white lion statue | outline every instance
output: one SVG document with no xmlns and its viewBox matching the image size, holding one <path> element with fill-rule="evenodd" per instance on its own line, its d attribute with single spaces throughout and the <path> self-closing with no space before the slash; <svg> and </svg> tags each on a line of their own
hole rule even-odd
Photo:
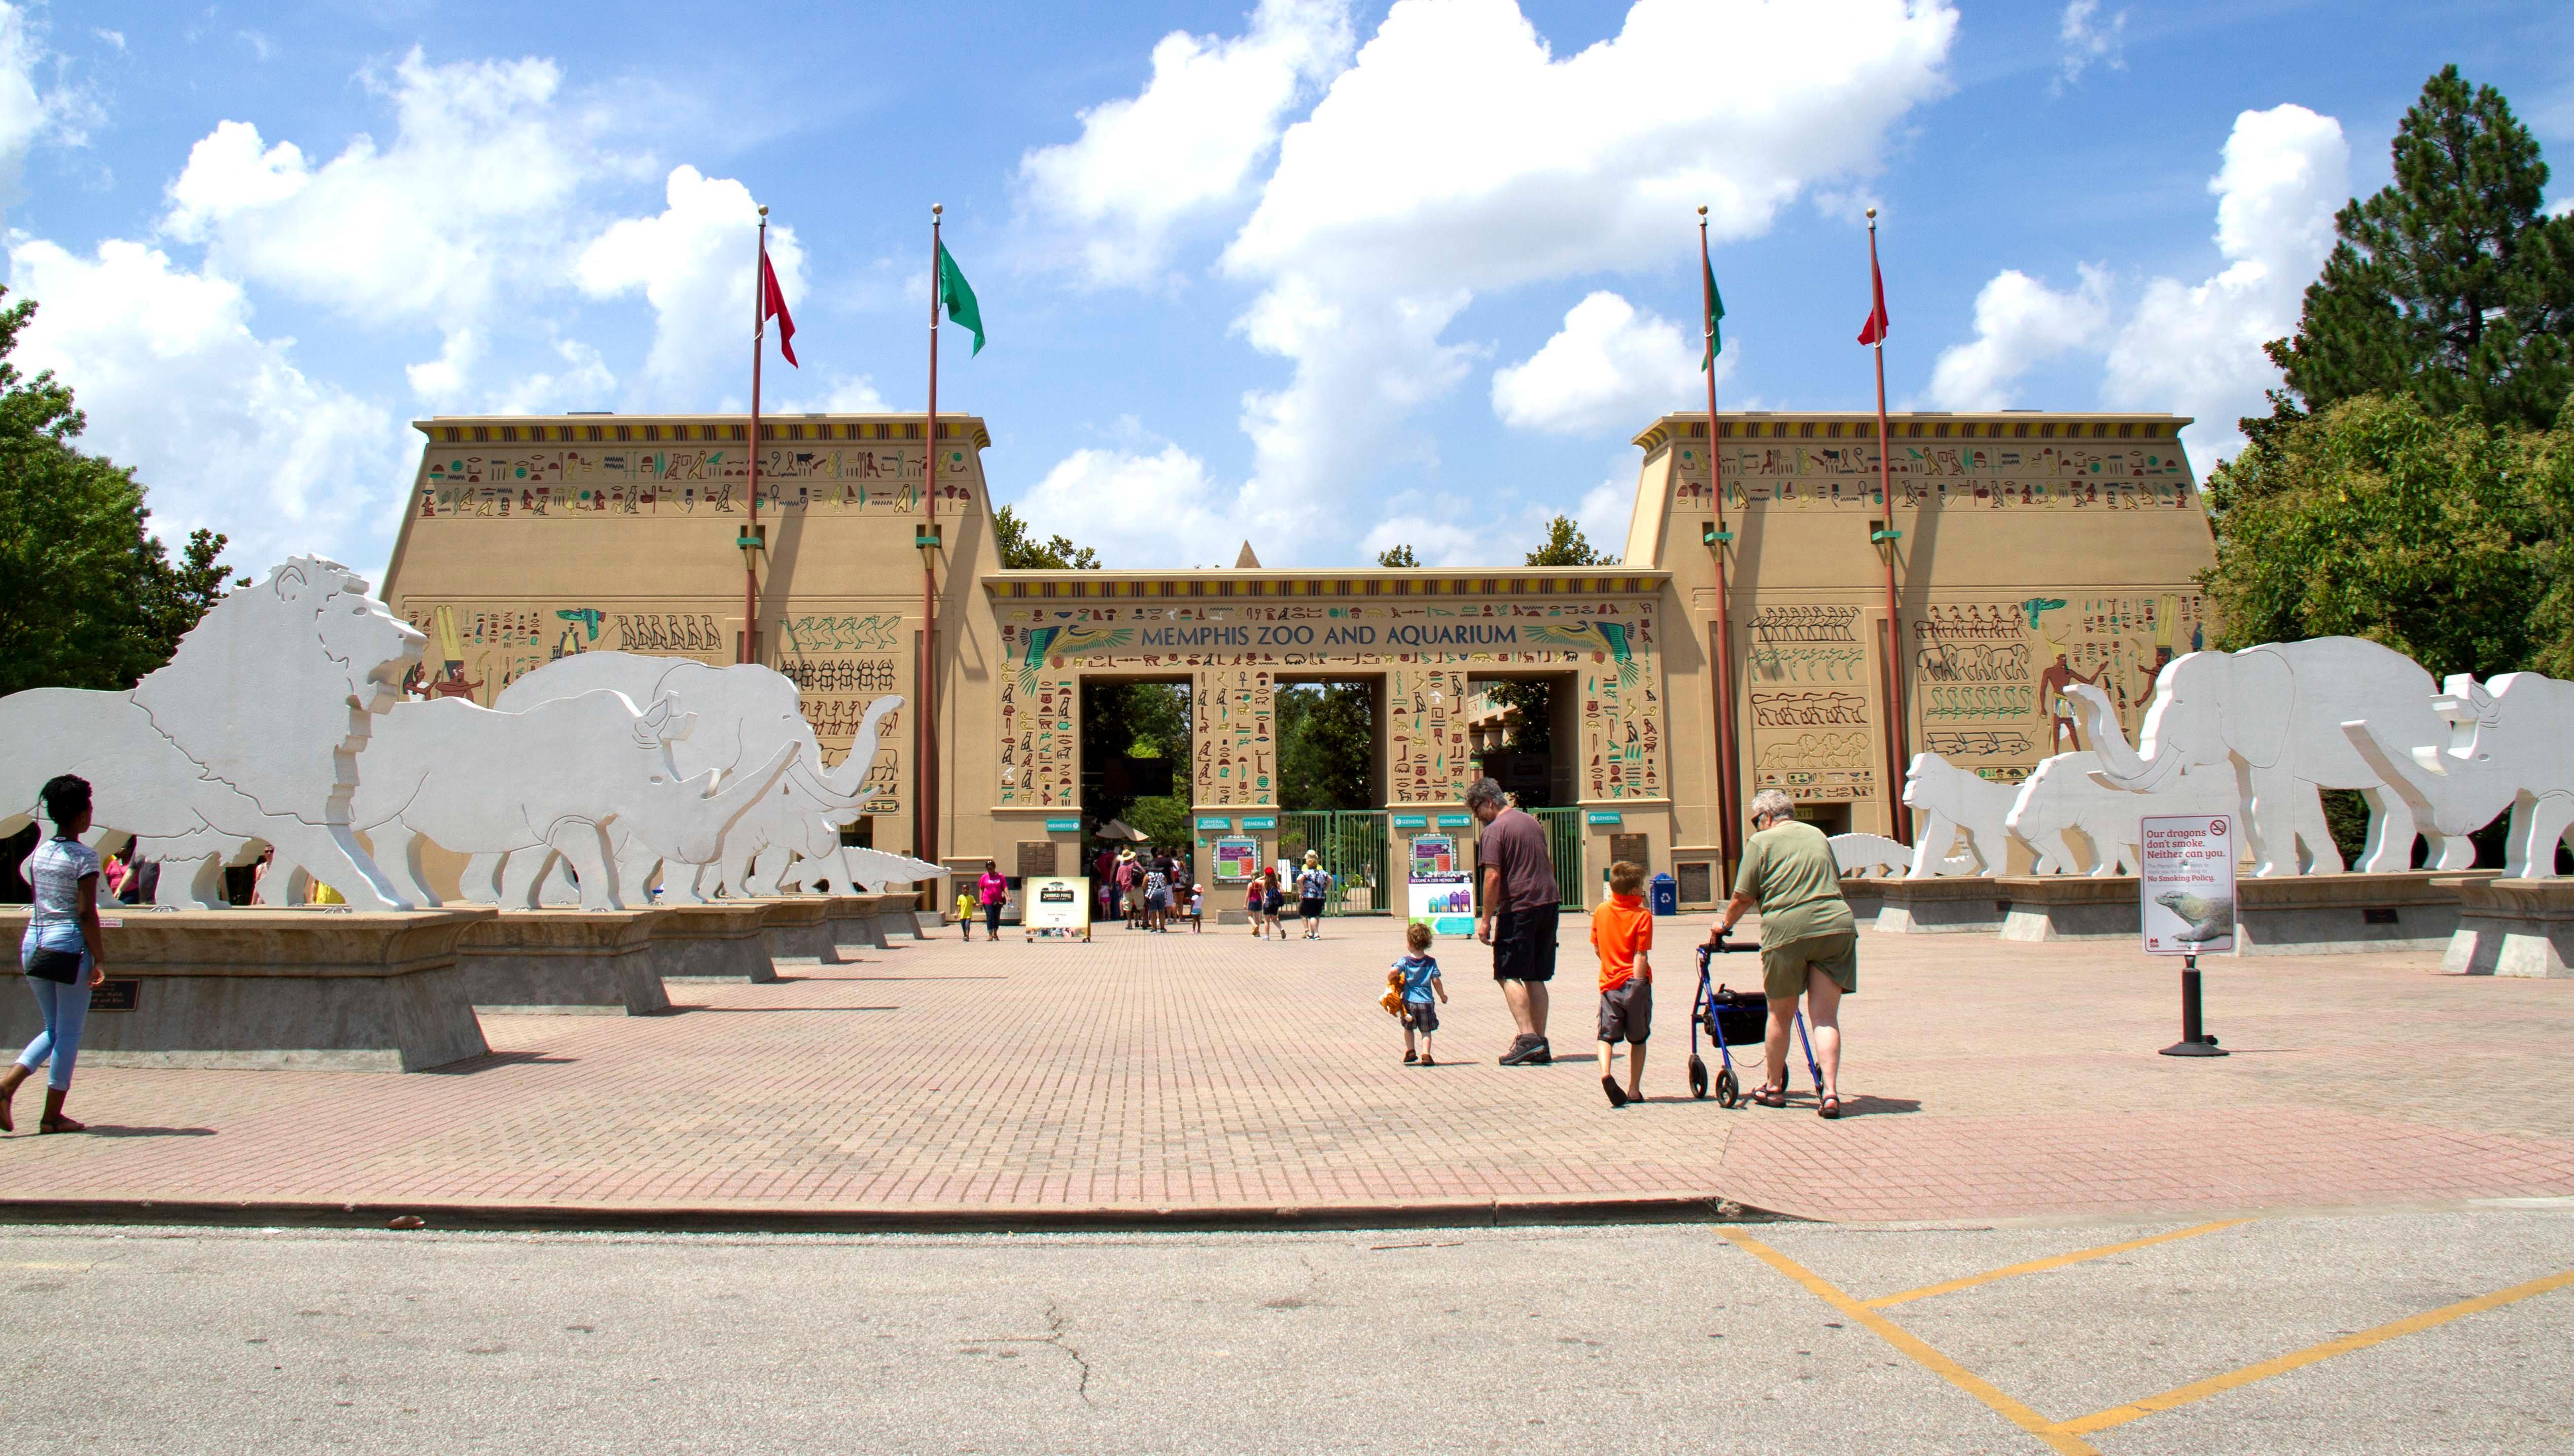
<svg viewBox="0 0 2574 1456">
<path fill-rule="evenodd" d="M 160 901 L 220 906 L 223 849 L 255 841 L 275 846 L 280 860 L 304 866 L 359 909 L 413 909 L 365 852 L 348 824 L 358 758 L 374 716 L 400 700 L 403 678 L 420 660 L 426 639 L 370 598 L 370 585 L 334 561 L 299 556 L 272 570 L 266 581 L 223 598 L 180 642 L 172 661 L 126 693 L 41 688 L 0 699 L 0 738 L 13 749 L 0 776 L 0 833 L 13 832 L 34 816 L 42 782 L 61 772 L 77 773 L 92 783 L 97 835 L 132 833 L 165 858 Z"/>
</svg>

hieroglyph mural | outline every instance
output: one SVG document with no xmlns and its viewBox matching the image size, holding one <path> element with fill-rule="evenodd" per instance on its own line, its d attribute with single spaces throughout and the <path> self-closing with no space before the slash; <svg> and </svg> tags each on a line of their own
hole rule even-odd
<svg viewBox="0 0 2574 1456">
<path fill-rule="evenodd" d="M 1899 506 L 1988 510 L 2177 510 L 2195 504 L 2195 491 L 2177 442 L 1898 439 L 1890 473 Z M 1878 451 L 1873 441 L 1828 439 L 1725 440 L 1720 447 L 1727 509 L 1734 512 L 1750 505 L 1813 511 L 1881 509 Z M 1683 512 L 1713 513 L 1708 453 L 1704 441 L 1683 441 L 1674 450 L 1676 500 Z"/>
<path fill-rule="evenodd" d="M 744 444 L 699 444 L 540 447 L 431 445 L 411 510 L 422 519 L 605 516 L 681 518 L 739 513 L 745 507 L 750 457 Z M 901 514 L 923 510 L 924 456 L 920 446 L 771 443 L 761 446 L 760 485 L 762 512 L 811 509 L 850 514 L 867 511 Z M 942 444 L 937 497 L 942 513 L 964 509 L 974 498 L 972 452 L 961 444 Z"/>
<path fill-rule="evenodd" d="M 1460 604 L 1192 603 L 1182 606 L 1001 607 L 1003 737 L 1001 803 L 1018 807 L 1077 802 L 1077 683 L 1082 670 L 1189 674 L 1194 683 L 1194 802 L 1203 806 L 1275 804 L 1274 684 L 1279 675 L 1298 677 L 1329 669 L 1371 669 L 1386 674 L 1388 793 L 1393 802 L 1455 802 L 1476 777 L 1461 711 L 1471 677 L 1500 668 L 1549 669 L 1574 674 L 1581 701 L 1581 789 L 1590 799 L 1655 798 L 1665 794 L 1663 687 L 1652 605 L 1643 601 Z"/>
</svg>

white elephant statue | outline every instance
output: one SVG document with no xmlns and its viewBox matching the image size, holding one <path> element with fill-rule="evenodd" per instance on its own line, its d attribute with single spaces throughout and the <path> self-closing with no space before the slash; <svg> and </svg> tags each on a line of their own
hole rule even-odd
<svg viewBox="0 0 2574 1456">
<path fill-rule="evenodd" d="M 642 699 L 676 692 L 702 726 L 672 750 L 684 773 L 737 773 L 783 745 L 794 749 L 782 782 L 733 824 L 714 851 L 693 859 L 670 859 L 625 837 L 617 845 L 623 878 L 639 892 L 657 875 L 665 902 L 702 902 L 719 886 L 731 897 L 775 891 L 795 857 L 836 858 L 840 828 L 856 820 L 884 722 L 903 702 L 898 696 L 881 697 L 868 705 L 850 751 L 836 769 L 826 769 L 793 681 L 761 665 L 713 666 L 690 660 L 615 652 L 581 654 L 548 664 L 511 684 L 495 701 L 499 708 L 519 707 L 588 690 L 614 689 Z M 569 886 L 534 889 L 543 865 L 525 862 L 508 866 L 504 882 L 513 894 L 562 895 Z M 767 849 L 771 860 L 755 874 L 754 862 Z"/>
<path fill-rule="evenodd" d="M 2431 823 L 2455 845 L 2508 809 L 2504 877 L 2555 878 L 2556 848 L 2574 828 L 2574 685 L 2533 673 L 2512 673 L 2481 687 L 2471 674 L 2451 675 L 2431 707 L 2449 729 L 2443 740 L 2407 742 L 2376 722 L 2352 721 L 2341 726 L 2355 749 L 2381 773 L 2418 819 Z M 2445 854 L 2441 867 L 2464 867 Z"/>
<path fill-rule="evenodd" d="M 2448 725 L 2432 711 L 2433 683 L 2427 672 L 2399 653 L 2362 639 L 2337 637 L 2181 656 L 2162 669 L 2136 745 L 2131 748 L 2106 696 L 2090 685 L 2070 684 L 2064 692 L 2086 715 L 2103 780 L 2119 788 L 2148 791 L 2166 787 L 2183 769 L 2231 769 L 2258 876 L 2342 872 L 2346 866 L 2326 827 L 2319 794 L 2322 788 L 2357 789 L 2369 803 L 2370 825 L 2360 867 L 2365 873 L 2408 870 L 2416 833 L 2429 832 L 2439 868 L 2463 867 L 2472 860 L 2472 846 L 2418 820 L 2414 811 L 2354 746 L 2340 726 L 2365 720 L 2389 742 L 2436 743 L 2447 740 Z"/>
<path fill-rule="evenodd" d="M 1998 875 L 2006 872 L 2008 831 L 2005 822 L 2017 791 L 2013 785 L 1989 781 L 1933 752 L 1921 752 L 1913 758 L 1903 787 L 1903 801 L 1920 815 L 1908 878 L 1925 878 L 1951 874 Z M 1971 866 L 1963 856 L 1951 857 L 1951 845 L 1961 829 L 1967 837 Z"/>
<path fill-rule="evenodd" d="M 2181 772 L 2171 788 L 2150 794 L 2114 788 L 2096 777 L 2101 762 L 2094 751 L 2074 751 L 2043 758 L 2022 785 L 2005 822 L 2009 832 L 2029 845 L 2036 856 L 2032 873 L 2104 876 L 2138 873 L 2141 865 L 2139 819 L 2147 815 L 2235 813 L 2236 803 L 2232 774 L 2208 769 Z M 2087 864 L 2064 835 L 2067 829 L 2077 830 L 2093 847 Z"/>
<path fill-rule="evenodd" d="M 350 803 L 360 781 L 359 754 L 421 657 L 426 639 L 368 596 L 370 584 L 328 559 L 298 556 L 274 569 L 264 582 L 226 595 L 181 640 L 171 662 L 125 693 L 42 688 L 0 699 L 0 739 L 11 746 L 0 772 L 0 833 L 14 832 L 33 817 L 41 783 L 59 773 L 77 773 L 92 782 L 96 837 L 132 832 L 151 850 L 170 850 L 157 898 L 162 902 L 222 906 L 221 869 L 226 856 L 264 842 L 335 889 L 355 909 L 409 909 L 415 905 L 353 837 Z"/>
</svg>

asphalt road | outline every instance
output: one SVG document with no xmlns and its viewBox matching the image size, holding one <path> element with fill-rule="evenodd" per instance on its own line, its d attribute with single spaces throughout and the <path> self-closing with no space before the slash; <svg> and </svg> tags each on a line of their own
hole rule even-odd
<svg viewBox="0 0 2574 1456">
<path fill-rule="evenodd" d="M 12 1452 L 472 1451 L 549 1452 L 1668 1451 L 1907 1452 L 2560 1452 L 2574 1448 L 2574 1285 L 2530 1287 L 2574 1269 L 2574 1205 L 2075 1227 L 1890 1228 L 1794 1224 L 1136 1236 L 645 1236 L 23 1228 L 0 1233 L 0 1279 L 12 1325 L 0 1403 Z M 2080 1433 L 2025 1431 L 2141 1400 L 2357 1334 L 2377 1341 Z M 2177 1233 L 2182 1236 L 1870 1310 L 1859 1303 L 2024 1263 Z"/>
</svg>

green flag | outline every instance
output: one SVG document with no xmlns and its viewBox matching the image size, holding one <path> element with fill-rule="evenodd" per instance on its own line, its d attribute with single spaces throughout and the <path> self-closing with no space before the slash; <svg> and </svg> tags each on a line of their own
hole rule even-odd
<svg viewBox="0 0 2574 1456">
<path fill-rule="evenodd" d="M 984 331 L 976 298 L 969 285 L 942 242 L 938 249 L 938 287 L 940 301 L 949 321 L 971 331 L 974 337 L 973 353 L 978 355 L 985 342 Z"/>
<path fill-rule="evenodd" d="M 1712 271 L 1712 263 L 1702 263 L 1706 270 L 1705 287 L 1707 314 L 1705 325 L 1707 344 L 1702 364 L 1702 371 L 1710 369 L 1716 357 L 1722 350 L 1720 322 L 1725 315 L 1725 308 Z"/>
</svg>

